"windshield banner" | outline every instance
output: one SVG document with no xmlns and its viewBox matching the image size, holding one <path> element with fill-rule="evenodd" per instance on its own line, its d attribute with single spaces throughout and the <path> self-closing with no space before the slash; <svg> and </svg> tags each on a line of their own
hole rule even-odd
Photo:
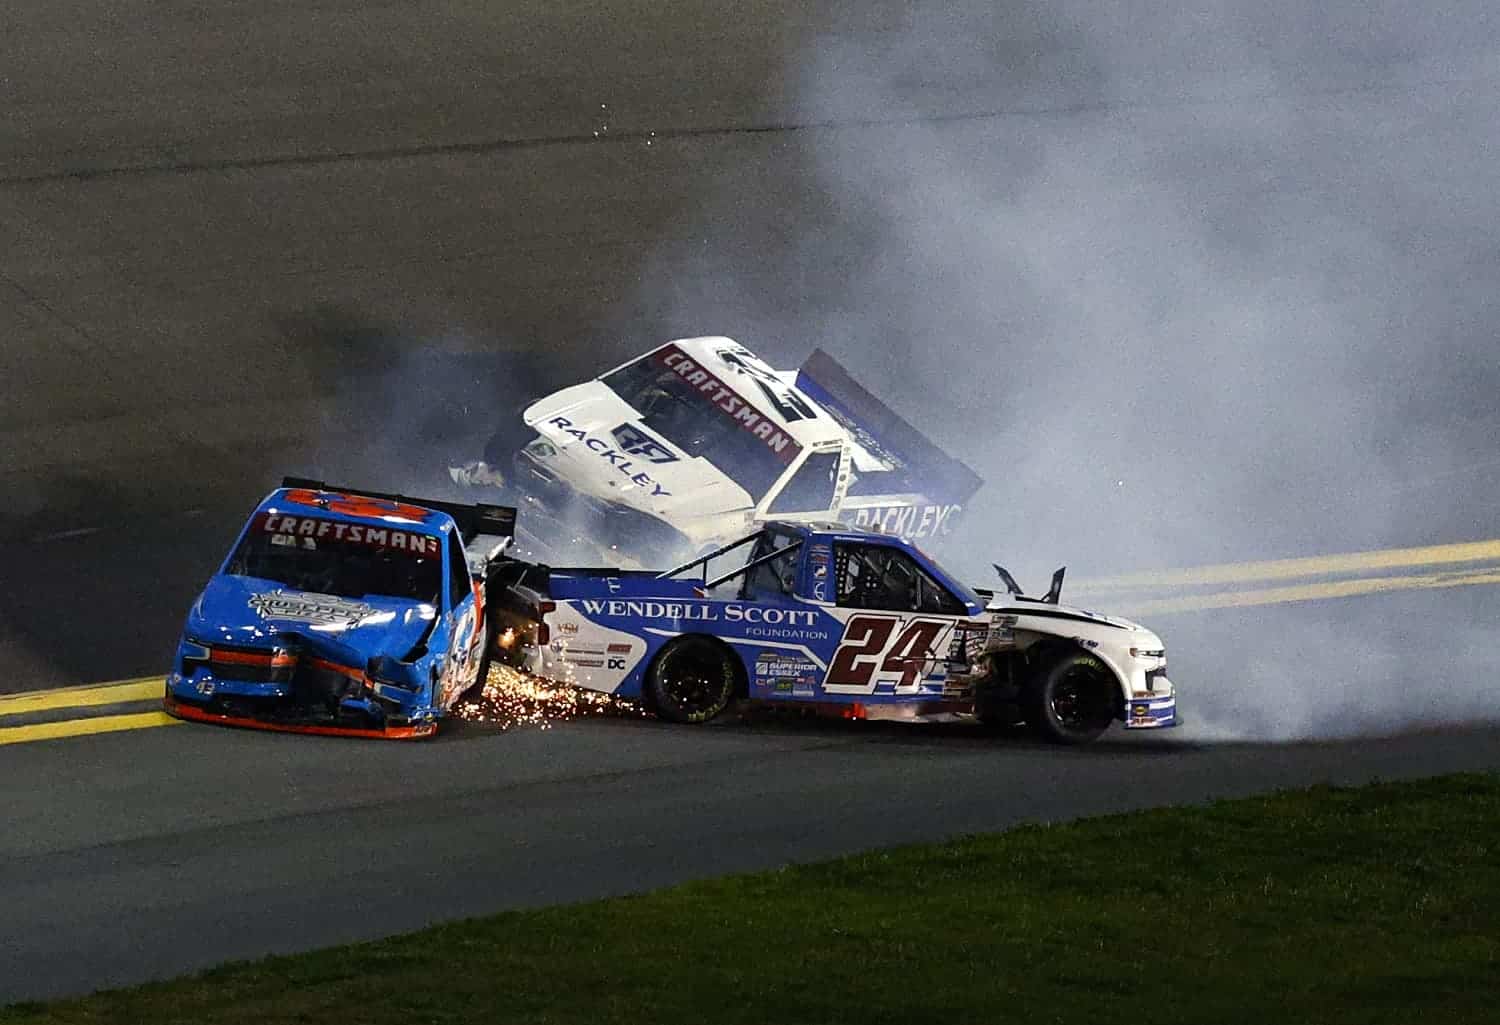
<svg viewBox="0 0 1500 1025">
<path fill-rule="evenodd" d="M 762 414 L 733 388 L 699 365 L 675 346 L 669 345 L 657 351 L 654 358 L 657 363 L 669 369 L 708 400 L 720 413 L 729 418 L 740 428 L 760 440 L 784 463 L 788 464 L 799 454 L 801 446 L 773 421 Z"/>
<path fill-rule="evenodd" d="M 318 540 L 329 540 L 341 543 L 408 552 L 420 556 L 437 556 L 442 549 L 439 537 L 410 531 L 308 517 L 291 516 L 274 513 L 262 513 L 253 529 L 259 532 L 273 535 L 271 543 L 316 549 Z"/>
</svg>

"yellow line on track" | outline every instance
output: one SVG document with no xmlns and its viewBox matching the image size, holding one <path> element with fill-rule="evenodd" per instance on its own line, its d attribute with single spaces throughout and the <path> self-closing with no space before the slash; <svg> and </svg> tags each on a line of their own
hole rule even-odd
<svg viewBox="0 0 1500 1025">
<path fill-rule="evenodd" d="M 1344 598 L 1391 592 L 1500 584 L 1500 567 L 1466 572 L 1408 575 L 1365 578 L 1255 590 L 1218 592 L 1181 597 L 1130 602 L 1123 612 L 1127 615 L 1138 616 L 1237 607 L 1259 606 Z"/>
<path fill-rule="evenodd" d="M 1322 575 L 1448 565 L 1486 561 L 1500 561 L 1500 539 L 1444 545 L 1209 566 L 1185 569 L 1141 572 L 1076 582 L 1073 588 L 1093 594 L 1099 591 L 1220 584 L 1264 582 Z"/>
<path fill-rule="evenodd" d="M 0 695 L 0 716 L 6 716 L 58 709 L 81 708 L 161 698 L 164 690 L 164 676 L 108 683 L 30 692 L 12 695 Z"/>
<path fill-rule="evenodd" d="M 0 729 L 0 746 L 14 744 L 95 734 L 133 730 L 180 724 L 180 721 L 160 712 L 143 713 L 89 718 Z"/>
</svg>

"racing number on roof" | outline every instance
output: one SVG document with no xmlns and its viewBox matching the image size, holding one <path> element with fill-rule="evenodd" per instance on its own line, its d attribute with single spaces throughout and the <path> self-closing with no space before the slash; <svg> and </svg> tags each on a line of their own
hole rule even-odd
<svg viewBox="0 0 1500 1025">
<path fill-rule="evenodd" d="M 394 516 L 417 521 L 425 521 L 429 515 L 429 510 L 413 505 L 336 492 L 320 492 L 308 489 L 291 489 L 286 494 L 286 500 L 296 504 L 328 509 L 347 515 L 369 517 Z"/>
<path fill-rule="evenodd" d="M 940 638 L 954 625 L 950 620 L 911 619 L 898 635 L 895 630 L 904 623 L 900 617 L 857 615 L 848 620 L 842 642 L 830 666 L 825 683 L 825 688 L 868 693 L 873 692 L 878 684 L 875 678 L 877 671 L 883 676 L 895 676 L 894 687 L 898 690 L 916 686 L 922 679 L 926 665 L 937 659 L 936 652 Z"/>
<path fill-rule="evenodd" d="M 784 382 L 772 372 L 756 365 L 755 358 L 746 350 L 724 349 L 717 353 L 723 361 L 747 376 L 751 377 L 774 407 L 778 410 L 787 423 L 807 419 L 816 419 L 817 413 L 813 408 L 795 389 Z"/>
</svg>

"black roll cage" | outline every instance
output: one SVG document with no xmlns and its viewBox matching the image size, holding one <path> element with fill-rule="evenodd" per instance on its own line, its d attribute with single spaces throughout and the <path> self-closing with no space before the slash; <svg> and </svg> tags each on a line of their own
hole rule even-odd
<svg viewBox="0 0 1500 1025">
<path fill-rule="evenodd" d="M 658 574 L 658 579 L 672 578 L 695 567 L 701 567 L 702 573 L 701 587 L 706 590 L 720 585 L 802 546 L 806 538 L 800 538 L 789 544 L 750 561 L 738 568 L 711 580 L 707 579 L 707 567 L 710 561 L 760 539 L 767 534 L 768 529 L 762 529 L 741 539 L 699 556 L 693 560 L 675 568 Z"/>
</svg>

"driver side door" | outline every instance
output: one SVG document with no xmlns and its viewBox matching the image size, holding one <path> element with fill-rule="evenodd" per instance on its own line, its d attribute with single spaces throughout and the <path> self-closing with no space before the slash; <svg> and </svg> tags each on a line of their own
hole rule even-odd
<svg viewBox="0 0 1500 1025">
<path fill-rule="evenodd" d="M 970 618 L 968 609 L 902 548 L 876 542 L 839 542 L 835 543 L 834 568 L 836 615 L 845 622 L 843 636 L 826 673 L 824 690 L 831 694 L 903 697 L 941 696 L 957 624 Z"/>
</svg>

